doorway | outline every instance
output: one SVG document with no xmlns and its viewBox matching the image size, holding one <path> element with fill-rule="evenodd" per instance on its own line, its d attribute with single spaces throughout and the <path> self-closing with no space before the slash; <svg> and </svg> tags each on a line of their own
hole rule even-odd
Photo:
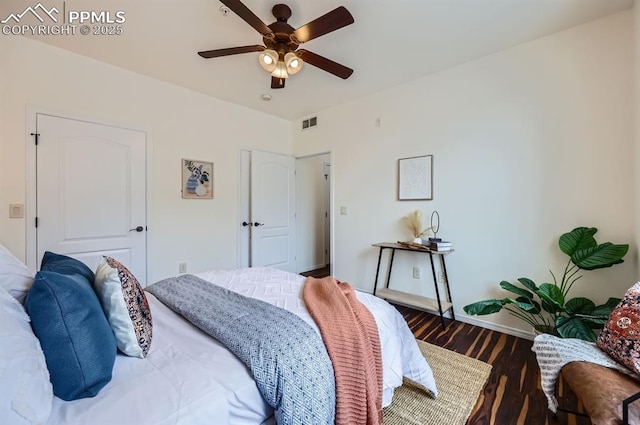
<svg viewBox="0 0 640 425">
<path fill-rule="evenodd" d="M 330 266 L 330 236 L 331 216 L 330 212 L 331 162 L 331 155 L 326 153 L 296 158 L 297 217 L 297 225 L 298 243 L 297 247 L 298 265 L 297 272 L 307 275 L 328 275 Z"/>
</svg>

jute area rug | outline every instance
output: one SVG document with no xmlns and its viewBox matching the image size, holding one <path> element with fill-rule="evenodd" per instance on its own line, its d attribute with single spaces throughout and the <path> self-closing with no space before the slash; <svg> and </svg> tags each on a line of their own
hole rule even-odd
<svg viewBox="0 0 640 425">
<path fill-rule="evenodd" d="M 393 401 L 391 405 L 384 409 L 384 425 L 465 425 L 489 376 L 492 366 L 478 360 L 421 341 L 417 341 L 422 353 L 427 360 L 433 371 L 439 393 L 435 399 L 425 391 L 406 380 L 401 387 L 395 390 Z"/>
</svg>

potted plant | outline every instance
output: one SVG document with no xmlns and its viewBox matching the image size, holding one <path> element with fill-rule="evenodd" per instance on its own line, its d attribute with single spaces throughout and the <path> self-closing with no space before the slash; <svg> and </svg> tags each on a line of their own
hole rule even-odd
<svg viewBox="0 0 640 425">
<path fill-rule="evenodd" d="M 403 219 L 408 229 L 411 233 L 413 237 L 413 243 L 421 244 L 422 242 L 421 237 L 427 234 L 433 229 L 430 227 L 424 228 L 422 221 L 422 214 L 419 210 L 415 210 Z"/>
<path fill-rule="evenodd" d="M 611 312 L 619 302 L 620 298 L 609 298 L 606 303 L 596 306 L 592 300 L 584 297 L 567 298 L 574 283 L 582 277 L 580 270 L 593 270 L 612 266 L 623 262 L 623 258 L 628 251 L 628 244 L 613 244 L 609 242 L 598 244 L 594 238 L 597 228 L 578 227 L 560 237 L 559 242 L 560 250 L 567 255 L 569 259 L 560 280 L 550 271 L 554 283 L 544 283 L 538 286 L 530 279 L 523 277 L 518 279 L 521 287 L 506 281 L 499 282 L 501 288 L 516 295 L 500 299 L 491 299 L 469 304 L 463 308 L 466 313 L 472 315 L 485 315 L 498 312 L 504 308 L 512 315 L 530 324 L 537 332 L 550 333 L 563 338 L 577 338 L 589 341 L 596 341 L 596 335 L 594 330 L 601 329 L 606 323 Z"/>
</svg>

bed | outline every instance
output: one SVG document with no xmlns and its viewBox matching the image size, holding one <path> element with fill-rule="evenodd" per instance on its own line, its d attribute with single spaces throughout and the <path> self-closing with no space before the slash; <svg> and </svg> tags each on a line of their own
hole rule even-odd
<svg viewBox="0 0 640 425">
<path fill-rule="evenodd" d="M 239 359 L 220 343 L 168 308 L 148 291 L 146 295 L 153 318 L 153 339 L 146 358 L 129 357 L 118 353 L 112 373 L 112 380 L 94 397 L 65 402 L 57 397 L 52 397 L 51 410 L 45 423 L 49 425 L 90 424 L 96 425 L 129 424 L 167 425 L 172 424 L 226 424 L 251 425 L 275 423 L 272 408 L 263 399 L 249 370 Z M 359 291 L 357 297 L 374 315 L 379 330 L 383 364 L 383 406 L 391 404 L 394 389 L 401 385 L 403 376 L 410 378 L 437 394 L 432 373 L 405 321 L 393 306 L 382 300 Z M 248 297 L 259 299 L 294 313 L 316 330 L 316 325 L 306 309 L 300 295 L 305 277 L 271 268 L 250 268 L 230 271 L 214 271 L 198 274 L 199 278 Z"/>
</svg>

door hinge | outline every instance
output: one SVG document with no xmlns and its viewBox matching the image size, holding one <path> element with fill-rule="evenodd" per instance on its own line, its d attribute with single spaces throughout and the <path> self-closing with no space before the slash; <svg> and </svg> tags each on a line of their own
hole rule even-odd
<svg viewBox="0 0 640 425">
<path fill-rule="evenodd" d="M 35 144 L 36 145 L 40 144 L 39 143 L 39 138 L 40 134 L 38 133 L 30 133 L 30 135 L 34 136 Z"/>
<path fill-rule="evenodd" d="M 35 217 L 35 226 L 37 229 L 39 222 L 39 221 L 38 217 Z"/>
</svg>

